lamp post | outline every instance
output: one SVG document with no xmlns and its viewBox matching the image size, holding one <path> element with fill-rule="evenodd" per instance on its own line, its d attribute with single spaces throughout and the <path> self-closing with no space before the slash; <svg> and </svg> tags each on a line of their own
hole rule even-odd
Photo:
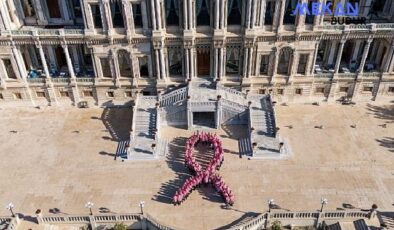
<svg viewBox="0 0 394 230">
<path fill-rule="evenodd" d="M 94 205 L 94 203 L 93 203 L 89 201 L 89 203 L 88 201 L 85 205 L 85 208 L 89 209 L 90 213 L 90 215 L 93 215 L 92 208 Z"/>
<path fill-rule="evenodd" d="M 322 197 L 321 200 L 321 207 L 320 212 L 323 212 L 324 204 L 325 206 L 328 202 L 328 200 L 327 199 Z"/>
<path fill-rule="evenodd" d="M 269 211 L 268 211 L 270 214 L 271 210 L 272 205 L 276 204 L 275 203 L 273 199 L 270 199 L 266 202 L 268 203 Z"/>
<path fill-rule="evenodd" d="M 6 206 L 6 210 L 7 209 L 11 212 L 11 216 L 14 217 L 15 217 L 15 215 L 13 211 L 14 206 L 15 207 L 13 203 L 11 202 Z"/>
<path fill-rule="evenodd" d="M 144 210 L 143 210 L 145 203 L 144 201 L 140 201 L 139 205 L 141 212 L 142 215 L 144 215 Z"/>
</svg>

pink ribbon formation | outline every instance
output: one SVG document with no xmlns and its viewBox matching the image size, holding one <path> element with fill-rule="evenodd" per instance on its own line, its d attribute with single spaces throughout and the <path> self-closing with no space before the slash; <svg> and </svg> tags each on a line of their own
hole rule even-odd
<svg viewBox="0 0 394 230">
<path fill-rule="evenodd" d="M 224 152 L 222 147 L 222 143 L 216 134 L 206 133 L 202 132 L 198 132 L 193 135 L 186 141 L 185 159 L 185 165 L 191 172 L 194 176 L 187 179 L 181 188 L 177 191 L 173 197 L 174 204 L 179 204 L 184 201 L 191 192 L 201 184 L 205 184 L 212 183 L 215 189 L 219 192 L 223 198 L 226 204 L 233 205 L 235 198 L 230 189 L 224 182 L 222 179 L 223 178 L 214 172 L 217 170 L 219 170 L 224 160 Z M 213 148 L 214 152 L 213 158 L 212 158 L 204 172 L 202 169 L 202 166 L 197 162 L 193 154 L 195 146 L 200 143 L 205 144 Z"/>
</svg>

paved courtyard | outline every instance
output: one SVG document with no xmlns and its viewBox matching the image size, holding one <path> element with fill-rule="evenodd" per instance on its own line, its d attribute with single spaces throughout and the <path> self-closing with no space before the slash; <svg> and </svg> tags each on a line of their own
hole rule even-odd
<svg viewBox="0 0 394 230">
<path fill-rule="evenodd" d="M 46 213 L 55 212 L 76 214 L 89 212 L 83 206 L 88 201 L 95 202 L 94 212 L 107 211 L 119 213 L 139 211 L 138 202 L 142 200 L 146 202 L 145 211 L 163 223 L 185 229 L 208 229 L 217 228 L 267 210 L 266 199 L 273 198 L 282 209 L 297 210 L 317 210 L 322 196 L 330 200 L 326 209 L 342 208 L 344 203 L 360 208 L 369 208 L 374 202 L 382 209 L 394 209 L 394 105 L 374 105 L 353 106 L 327 105 L 322 106 L 302 105 L 276 106 L 277 120 L 280 135 L 288 139 L 293 152 L 292 156 L 285 160 L 250 160 L 239 157 L 237 139 L 247 134 L 242 126 L 225 127 L 221 134 L 226 151 L 224 164 L 219 172 L 236 195 L 236 203 L 232 209 L 224 209 L 220 197 L 209 187 L 194 191 L 183 205 L 174 207 L 170 202 L 170 197 L 177 188 L 188 176 L 183 166 L 182 146 L 191 132 L 182 129 L 164 128 L 163 133 L 170 141 L 170 154 L 166 160 L 154 162 L 122 162 L 113 160 L 118 140 L 127 138 L 131 123 L 131 109 L 103 109 L 45 108 L 39 110 L 31 108 L 5 109 L 0 110 L 0 205 L 4 206 L 11 201 L 16 205 L 15 211 L 32 215 L 38 207 Z M 8 215 L 7 210 L 0 208 L 0 215 Z M 322 129 L 314 128 L 323 125 Z"/>
</svg>

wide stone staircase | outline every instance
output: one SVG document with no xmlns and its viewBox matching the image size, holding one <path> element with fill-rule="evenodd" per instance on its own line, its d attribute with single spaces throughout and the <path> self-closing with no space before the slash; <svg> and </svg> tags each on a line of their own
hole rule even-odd
<svg viewBox="0 0 394 230">
<path fill-rule="evenodd" d="M 143 160 L 156 159 L 160 158 L 166 154 L 166 147 L 161 145 L 166 145 L 165 140 L 160 140 L 159 136 L 158 117 L 158 112 L 156 104 L 159 102 L 157 96 L 138 96 L 133 112 L 133 121 L 132 130 L 130 138 L 130 147 L 128 153 L 128 159 L 135 160 Z"/>
</svg>

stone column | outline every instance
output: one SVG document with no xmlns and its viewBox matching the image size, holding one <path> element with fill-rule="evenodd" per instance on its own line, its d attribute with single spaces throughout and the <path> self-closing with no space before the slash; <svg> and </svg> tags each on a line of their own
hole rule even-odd
<svg viewBox="0 0 394 230">
<path fill-rule="evenodd" d="M 342 40 L 341 39 L 339 48 L 336 61 L 335 66 L 335 73 L 338 73 L 339 71 L 339 69 L 342 57 L 343 50 L 346 40 Z"/>
<path fill-rule="evenodd" d="M 141 1 L 142 20 L 143 26 L 143 31 L 144 35 L 147 35 L 149 31 L 149 27 L 147 11 L 146 1 Z M 132 17 L 133 21 L 133 28 L 134 26 L 134 20 Z M 132 6 L 131 7 L 132 9 Z"/>
<path fill-rule="evenodd" d="M 160 58 L 159 49 L 156 48 L 154 51 L 155 51 L 156 68 L 157 79 L 162 79 L 160 65 Z"/>
<path fill-rule="evenodd" d="M 292 59 L 290 65 L 291 63 L 291 68 L 290 75 L 292 76 L 296 74 L 297 74 L 297 70 L 299 62 L 299 54 L 297 50 L 294 50 Z"/>
<path fill-rule="evenodd" d="M 38 19 L 37 22 L 39 25 L 44 25 L 48 23 L 47 19 L 46 21 L 46 16 L 44 15 L 44 11 L 40 0 L 32 0 L 32 4 L 36 13 L 37 19 Z"/>
<path fill-rule="evenodd" d="M 188 48 L 184 48 L 185 62 L 185 73 L 186 79 L 190 79 L 190 65 L 189 54 L 190 50 Z"/>
<path fill-rule="evenodd" d="M 159 0 L 155 0 L 155 5 L 154 9 L 156 12 L 157 24 L 157 28 L 158 30 L 162 30 L 163 28 L 162 17 L 161 15 L 162 13 L 160 5 Z"/>
<path fill-rule="evenodd" d="M 155 0 L 151 0 L 150 4 L 151 8 L 150 13 L 151 11 L 152 19 L 152 28 L 153 30 L 157 30 L 157 25 L 156 21 L 157 19 L 155 9 Z"/>
<path fill-rule="evenodd" d="M 249 53 L 249 49 L 250 48 L 246 47 L 244 49 L 244 53 L 243 68 L 244 66 L 243 71 L 243 78 L 248 78 L 248 63 Z"/>
<path fill-rule="evenodd" d="M 219 62 L 219 48 L 217 48 L 215 42 L 214 43 L 214 50 L 213 48 L 214 54 L 213 53 L 214 58 L 213 60 L 214 62 L 213 67 L 213 71 L 214 81 L 220 77 L 218 77 L 219 75 L 219 67 L 220 69 Z"/>
<path fill-rule="evenodd" d="M 222 112 L 222 102 L 220 98 L 218 98 L 216 112 L 216 129 L 220 129 L 221 124 Z"/>
<path fill-rule="evenodd" d="M 2 19 L 3 25 L 5 30 L 10 30 L 11 28 L 11 20 L 9 16 L 8 10 L 5 4 L 7 4 L 3 1 L 1 1 L 0 4 L 0 15 Z"/>
<path fill-rule="evenodd" d="M 214 3 L 215 18 L 214 23 L 214 29 L 218 29 L 220 28 L 219 26 L 221 23 L 221 19 L 219 18 L 220 8 L 220 0 L 215 0 Z"/>
<path fill-rule="evenodd" d="M 227 5 L 227 0 L 219 0 L 218 3 L 219 3 L 218 6 L 219 4 L 220 13 L 218 12 L 220 16 L 219 15 L 220 21 L 219 29 L 224 29 L 226 27 L 227 17 L 226 12 L 225 14 L 227 7 L 226 9 Z"/>
<path fill-rule="evenodd" d="M 189 23 L 188 30 L 190 30 L 194 29 L 194 23 L 195 19 L 193 10 L 192 6 L 193 2 L 192 0 L 186 0 L 184 1 L 188 3 L 188 13 L 187 15 L 189 19 L 188 21 Z"/>
<path fill-rule="evenodd" d="M 280 3 L 278 0 L 278 4 L 280 4 L 280 7 L 278 7 L 279 9 L 279 13 L 277 13 L 277 8 L 275 9 L 276 13 L 275 11 L 275 18 L 276 16 L 275 20 L 278 20 L 276 25 L 278 26 L 277 31 L 280 32 L 282 30 L 283 22 L 285 11 L 285 6 L 286 0 L 280 0 Z"/>
<path fill-rule="evenodd" d="M 260 10 L 260 27 L 263 28 L 264 28 L 265 15 L 266 7 L 266 1 L 261 1 Z"/>
<path fill-rule="evenodd" d="M 71 60 L 68 48 L 68 45 L 67 44 L 63 44 L 62 46 L 65 54 L 67 64 L 70 76 L 71 79 L 75 79 L 76 77 L 74 72 L 72 60 Z"/>
<path fill-rule="evenodd" d="M 50 77 L 49 69 L 47 63 L 43 49 L 41 44 L 39 43 L 37 46 L 37 47 L 39 50 L 39 52 L 42 63 L 43 68 L 47 79 L 51 78 Z"/>
<path fill-rule="evenodd" d="M 160 61 L 161 77 L 162 79 L 166 79 L 166 65 L 165 60 L 163 48 L 164 50 L 163 46 L 159 51 L 160 57 Z"/>
<path fill-rule="evenodd" d="M 313 56 L 311 71 L 311 74 L 314 75 L 315 73 L 315 69 L 316 61 L 318 53 L 318 50 L 320 43 L 321 40 L 320 39 L 316 42 L 315 47 L 315 48 Z"/>
<path fill-rule="evenodd" d="M 389 72 L 390 66 L 392 62 L 393 58 L 394 50 L 394 41 L 392 41 L 390 45 L 389 51 L 388 51 L 387 55 L 383 69 L 383 72 Z"/>
<path fill-rule="evenodd" d="M 277 74 L 277 70 L 279 61 L 279 53 L 280 53 L 279 49 L 275 47 L 274 50 L 274 60 L 272 68 L 273 68 L 272 71 L 272 78 Z"/>
<path fill-rule="evenodd" d="M 11 47 L 14 58 L 19 71 L 18 72 L 20 76 L 21 79 L 25 82 L 26 82 L 27 74 L 26 68 L 22 56 L 21 58 L 20 52 L 14 43 Z"/>
<path fill-rule="evenodd" d="M 317 28 L 320 24 L 321 26 L 321 19 L 325 17 L 323 15 L 322 17 L 319 13 L 318 15 L 315 15 L 314 18 L 313 30 L 317 30 Z M 323 3 L 325 3 L 325 0 L 318 0 L 317 3 L 319 3 L 319 12 L 321 12 Z"/>
<path fill-rule="evenodd" d="M 114 66 L 114 77 L 113 77 L 115 85 L 118 87 L 120 87 L 120 76 L 121 78 L 120 72 L 120 68 L 119 63 L 118 56 L 116 52 L 116 50 L 111 50 L 112 56 L 111 54 L 112 58 L 112 62 Z"/>
<path fill-rule="evenodd" d="M 123 10 L 124 20 L 126 28 L 126 33 L 129 37 L 130 36 L 133 34 L 134 34 L 134 29 L 133 14 L 133 10 L 132 12 L 130 1 L 126 0 L 122 0 Z"/>
<path fill-rule="evenodd" d="M 367 41 L 367 42 L 364 47 L 363 54 L 359 65 L 358 72 L 359 74 L 363 73 L 366 60 L 369 52 L 370 46 L 373 40 L 374 39 L 370 38 Z"/>
<path fill-rule="evenodd" d="M 103 25 L 104 29 L 107 29 L 107 33 L 109 37 L 110 35 L 111 37 L 113 28 L 112 18 L 111 9 L 109 0 L 102 0 L 103 2 L 102 6 L 104 11 L 104 16 L 106 24 L 105 22 Z M 104 25 L 105 23 L 106 27 L 104 27 Z"/>
<path fill-rule="evenodd" d="M 246 11 L 246 15 L 245 26 L 248 30 L 249 29 L 251 28 L 251 22 L 252 6 L 252 0 L 247 0 L 246 3 L 246 7 L 247 7 Z"/>
<path fill-rule="evenodd" d="M 296 17 L 296 30 L 297 32 L 302 31 L 305 29 L 305 24 L 306 14 L 304 15 L 298 14 Z M 303 4 L 307 4 L 308 6 L 308 0 L 301 0 L 300 3 Z"/>
</svg>

